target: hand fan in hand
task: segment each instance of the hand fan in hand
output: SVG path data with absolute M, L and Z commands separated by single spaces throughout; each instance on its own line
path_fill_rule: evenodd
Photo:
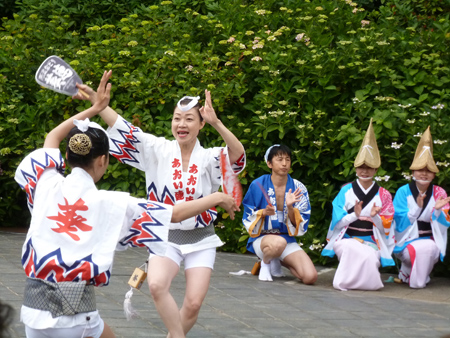
M 242 201 L 243 193 L 242 187 L 239 181 L 237 176 L 232 169 L 231 166 L 223 149 L 222 148 L 220 156 L 220 162 L 222 177 L 223 182 L 222 187 L 224 193 L 233 197 L 237 206 L 241 206 L 240 205 Z
M 266 191 L 263 186 L 262 186 L 260 182 L 256 182 L 262 193 L 266 200 L 268 204 L 268 205 L 272 206 L 272 203 L 271 205 L 270 199 Z
M 76 87 L 76 83 L 82 84 L 83 83 L 81 79 L 74 69 L 71 68 L 64 60 L 57 56 L 50 56 L 42 63 L 36 73 L 35 78 L 38 84 L 44 87 L 52 90 L 56 92 L 72 96 L 76 95 L 79 91 L 83 95 L 88 98 L 88 94 Z

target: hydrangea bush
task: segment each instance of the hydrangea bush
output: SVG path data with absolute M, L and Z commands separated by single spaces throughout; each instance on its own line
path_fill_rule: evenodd
M 450 153 L 447 137 L 449 90 L 449 56 L 450 28 L 447 11 L 426 9 L 426 16 L 418 14 L 428 2 L 392 1 L 370 11 L 349 0 L 317 1 L 192 1 L 173 0 L 135 8 L 132 13 L 118 20 L 92 18 L 92 24 L 75 25 L 72 12 L 55 11 L 27 8 L 14 15 L 14 19 L 4 19 L 0 33 L 0 60 L 2 69 L 0 79 L 0 183 L 0 217 L 3 226 L 26 224 L 24 197 L 12 179 L 15 168 L 24 155 L 43 144 L 44 135 L 64 119 L 87 107 L 87 102 L 73 102 L 71 98 L 41 88 L 34 82 L 34 72 L 47 56 L 55 54 L 69 62 L 87 84 L 96 86 L 104 70 L 113 69 L 111 107 L 143 129 L 159 136 L 171 137 L 170 120 L 177 100 L 184 95 L 202 95 L 205 89 L 211 90 L 215 109 L 225 124 L 243 143 L 247 152 L 247 167 L 240 177 L 244 188 L 255 178 L 269 171 L 263 159 L 264 152 L 273 143 L 284 143 L 293 150 L 292 175 L 306 185 L 310 194 L 312 213 L 309 232 L 299 240 L 316 263 L 326 263 L 320 254 L 331 217 L 331 203 L 343 184 L 355 179 L 353 163 L 370 120 L 374 118 L 374 127 L 383 164 L 377 173 L 377 181 L 393 193 L 411 178 L 409 168 L 421 133 L 430 125 L 434 141 L 434 155 L 440 169 L 435 181 L 446 189 L 450 187 L 448 180 Z M 145 196 L 145 181 L 141 172 L 113 161 L 99 187 L 128 191 L 137 196 Z M 238 215 L 233 222 L 224 213 L 217 225 L 217 233 L 226 243 L 222 250 L 244 252 L 247 236 Z M 223 145 L 223 141 L 210 126 L 201 132 L 201 142 L 207 147 Z

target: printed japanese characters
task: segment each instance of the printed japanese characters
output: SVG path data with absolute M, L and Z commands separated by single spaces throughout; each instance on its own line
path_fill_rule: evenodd
M 48 88 L 56 92 L 72 96 L 77 94 L 80 90 L 76 87 L 76 83 L 82 84 L 83 82 L 76 72 L 63 60 L 57 56 L 50 56 L 41 64 L 35 75 L 37 83 L 46 88 Z M 84 96 L 88 97 L 86 93 L 80 91 Z

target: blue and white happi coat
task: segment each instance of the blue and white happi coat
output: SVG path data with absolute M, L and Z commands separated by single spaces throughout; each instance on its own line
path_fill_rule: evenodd
M 450 226 L 449 204 L 447 204 L 439 210 L 434 209 L 436 202 L 439 198 L 448 198 L 444 189 L 436 185 L 430 185 L 425 198 L 423 211 L 418 206 L 415 198 L 412 192 L 411 184 L 416 184 L 413 182 L 399 188 L 395 195 L 394 200 L 395 213 L 394 216 L 395 242 L 395 246 L 394 253 L 398 253 L 404 250 L 408 244 L 416 240 L 424 239 L 429 237 L 419 237 L 418 221 L 429 222 L 432 230 L 432 235 L 431 239 L 435 242 L 440 252 L 440 258 L 442 262 L 446 254 L 447 241 L 447 232 Z
M 198 139 L 192 152 L 187 172 L 183 172 L 182 165 L 181 151 L 177 140 L 169 140 L 146 133 L 119 116 L 114 126 L 107 129 L 110 139 L 110 153 L 121 162 L 128 164 L 145 172 L 148 200 L 156 201 L 173 205 L 183 202 L 201 198 L 217 191 L 222 183 L 222 176 L 220 168 L 220 153 L 223 148 L 228 157 L 227 147 L 202 148 Z M 206 211 L 201 214 L 178 223 L 167 223 L 170 229 L 192 230 L 213 225 L 218 212 L 214 208 Z M 184 254 L 198 250 L 221 246 L 223 243 L 217 235 L 212 235 L 197 243 L 180 245 L 178 247 Z M 245 153 L 232 166 L 233 171 L 237 174 L 245 168 Z
M 393 219 L 394 211 L 391 194 L 386 189 L 379 187 L 374 183 L 373 187 L 378 187 L 378 190 L 371 200 L 366 203 L 360 214 L 360 219 L 373 223 L 373 235 L 368 238 L 361 238 L 367 241 L 375 243 L 380 253 L 382 266 L 392 266 L 396 264 L 392 258 L 393 242 L 393 233 L 391 230 L 391 224 Z M 360 200 L 354 191 L 352 183 L 344 185 L 333 201 L 333 210 L 332 219 L 327 236 L 327 244 L 320 254 L 323 256 L 334 257 L 335 253 L 333 249 L 334 244 L 345 237 L 349 237 L 346 232 L 350 225 L 358 220 L 355 214 L 352 210 L 356 202 Z M 370 217 L 371 209 L 374 204 L 381 207 L 379 214 L 374 217 Z
M 292 223 L 289 217 L 286 203 L 284 200 L 283 215 L 283 222 L 278 222 L 278 215 L 262 217 L 263 210 L 268 204 L 258 184 L 261 184 L 270 199 L 270 203 L 277 209 L 275 190 L 269 173 L 258 178 L 252 182 L 243 200 L 244 209 L 243 222 L 250 236 L 247 245 L 247 250 L 254 253 L 253 246 L 253 242 L 262 235 L 264 231 L 278 230 L 279 235 L 286 239 L 287 243 L 291 243 L 296 242 L 295 237 L 304 235 L 307 231 L 310 218 L 311 210 L 307 188 L 299 181 L 294 179 L 293 180 L 289 174 L 285 190 L 287 194 L 290 189 L 293 193 L 299 186 L 302 194 L 299 202 L 294 203 L 295 223 Z

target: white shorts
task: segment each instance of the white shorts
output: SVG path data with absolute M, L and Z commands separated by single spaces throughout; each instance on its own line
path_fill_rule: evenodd
M 49 338 L 53 337 L 76 338 L 91 337 L 95 338 L 99 338 L 103 332 L 104 328 L 104 321 L 100 318 L 100 323 L 94 327 L 90 327 L 87 325 L 79 325 L 69 328 L 56 328 L 38 329 L 34 329 L 29 327 L 25 325 L 26 338 Z
M 303 250 L 299 245 L 298 243 L 294 242 L 292 243 L 287 243 L 287 245 L 283 252 L 279 258 L 282 260 L 290 254 L 297 251 L 303 251 Z M 264 236 L 261 236 L 253 242 L 253 248 L 257 256 L 261 259 L 263 259 L 263 253 L 261 249 L 261 242 Z
M 216 252 L 216 248 L 211 248 L 197 251 L 185 254 L 182 254 L 180 250 L 168 244 L 166 252 L 164 257 L 170 258 L 173 261 L 179 266 L 183 260 L 185 270 L 192 268 L 201 267 L 205 267 L 213 269 L 215 260 Z M 155 256 L 154 254 L 150 254 L 149 259 Z

